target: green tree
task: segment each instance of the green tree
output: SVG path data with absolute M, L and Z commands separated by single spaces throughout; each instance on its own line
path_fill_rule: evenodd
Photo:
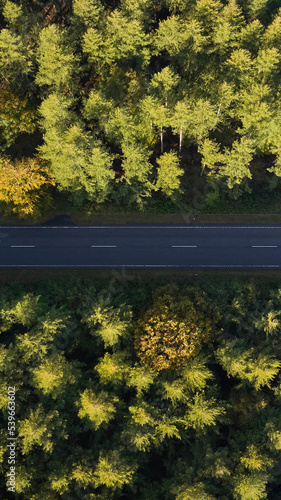
M 171 117 L 171 113 L 169 109 L 154 98 L 150 96 L 148 96 L 142 100 L 141 105 L 142 111 L 144 114 L 150 121 L 151 131 L 153 131 L 153 126 L 156 126 L 157 130 L 160 135 L 161 153 L 163 153 L 164 149 L 164 129 L 170 125 Z
M 33 65 L 31 60 L 33 52 L 29 52 L 29 48 L 25 46 L 23 39 L 8 29 L 2 29 L 0 33 L 0 73 L 4 79 L 9 83 L 19 74 L 22 75 L 28 75 L 32 70 Z
M 173 493 L 177 496 L 175 496 L 175 500 L 202 500 L 203 497 L 206 500 L 214 500 L 215 498 L 214 496 L 207 493 L 203 483 L 202 482 L 198 482 L 197 484 L 190 485 L 186 484 L 177 486 L 173 489 Z
M 258 390 L 263 386 L 270 387 L 270 384 L 277 374 L 281 366 L 281 362 L 271 355 L 264 353 L 255 353 L 253 348 L 248 349 L 243 341 L 235 340 L 223 344 L 217 351 L 217 356 L 219 361 L 227 372 L 228 375 L 237 376 L 243 380 L 247 380 Z
M 31 410 L 27 418 L 18 422 L 18 434 L 21 444 L 22 453 L 26 454 L 36 446 L 40 446 L 46 452 L 52 452 L 54 445 L 54 434 L 57 434 L 60 438 L 65 439 L 68 437 L 65 431 L 65 424 L 63 420 L 59 418 L 59 414 L 58 411 L 53 411 L 45 414 L 42 404 L 39 404 L 36 410 Z
M 48 162 L 60 190 L 67 190 L 71 193 L 78 199 L 79 195 L 83 198 L 89 199 L 98 204 L 103 202 L 110 194 L 112 187 L 112 181 L 115 176 L 114 172 L 111 167 L 113 158 L 105 149 L 100 142 L 92 138 L 88 133 L 83 130 L 82 125 L 71 110 L 72 100 L 56 93 L 50 94 L 47 99 L 43 101 L 40 110 L 43 117 L 43 126 L 45 130 L 44 139 L 44 144 L 39 148 L 41 157 Z
M 42 393 L 46 395 L 50 394 L 54 398 L 61 396 L 66 391 L 69 386 L 77 381 L 79 376 L 79 371 L 73 362 L 68 362 L 61 353 L 53 357 L 45 360 L 37 367 L 33 371 L 33 383 L 35 387 L 39 389 Z
M 135 406 L 131 406 L 128 408 L 131 415 L 131 417 L 134 423 L 141 426 L 144 426 L 148 424 L 153 424 L 154 420 L 151 415 L 151 412 L 149 407 L 145 401 L 141 401 L 141 405 Z
M 181 439 L 181 437 L 180 433 L 176 424 L 178 419 L 164 415 L 161 419 L 158 419 L 155 425 L 155 436 L 154 438 L 157 446 L 165 440 L 165 439 L 170 438 L 174 438 Z
M 105 384 L 110 382 L 115 385 L 119 385 L 124 379 L 129 369 L 129 365 L 125 362 L 125 358 L 124 353 L 115 353 L 111 354 L 107 352 L 102 359 L 101 357 L 98 363 L 95 367 L 95 369 L 98 373 L 100 377 L 100 381 Z
M 0 96 L 0 133 L 1 149 L 4 150 L 12 145 L 18 136 L 22 133 L 33 134 L 37 128 L 38 112 L 28 104 L 28 97 L 24 97 L 18 93 L 13 92 L 10 87 L 2 82 Z
M 175 106 L 174 112 L 171 118 L 171 125 L 174 131 L 179 134 L 179 153 L 181 153 L 182 147 L 183 136 L 189 128 L 189 124 L 191 109 L 189 105 L 186 101 L 178 101 Z
M 185 384 L 190 391 L 195 391 L 205 389 L 208 379 L 213 379 L 214 375 L 206 365 L 206 361 L 203 357 L 199 355 L 194 359 L 189 361 L 187 364 L 183 366 L 181 373 Z
M 163 153 L 157 161 L 158 166 L 156 188 L 162 190 L 163 194 L 168 196 L 172 196 L 175 192 L 179 191 L 180 185 L 180 176 L 184 175 L 184 171 L 179 165 L 179 160 L 175 152 Z
M 177 86 L 179 86 L 180 78 L 168 65 L 159 72 L 154 75 L 151 80 L 149 86 L 150 92 L 156 99 L 161 100 L 166 107 L 171 105 L 173 103 L 175 91 Z
M 130 327 L 132 313 L 130 308 L 124 308 L 124 306 L 120 308 L 115 308 L 111 306 L 107 307 L 108 301 L 104 302 L 102 299 L 100 302 L 96 303 L 90 312 L 91 313 L 84 316 L 83 320 L 90 329 L 91 333 L 101 339 L 105 348 L 111 347 L 117 344 L 122 337 L 126 335 Z
M 241 7 L 237 4 L 236 0 L 230 0 L 223 8 L 220 12 L 219 16 L 217 17 L 217 21 L 213 36 L 213 42 L 216 50 L 222 59 L 224 57 L 238 46 L 239 40 L 240 30 L 245 24 Z
M 220 161 L 221 165 L 209 173 L 210 176 L 225 179 L 227 185 L 229 189 L 233 189 L 237 185 L 241 184 L 244 179 L 252 178 L 252 174 L 249 169 L 250 163 L 253 157 L 254 149 L 253 141 L 243 136 L 240 141 L 234 141 L 231 149 L 225 148 L 223 155 L 218 155 L 218 151 L 217 146 L 211 143 L 207 143 L 209 148 L 204 150 L 204 153 L 208 152 L 209 157 L 213 170 L 215 166 L 215 162 Z M 205 155 L 205 163 L 207 159 Z
M 74 15 L 81 19 L 82 22 L 88 27 L 98 25 L 103 13 L 103 8 L 98 0 L 73 0 L 73 4 L 72 6 Z
M 241 49 L 234 50 L 229 58 L 225 63 L 225 65 L 228 71 L 228 80 L 234 82 L 237 89 L 241 89 L 248 88 L 250 84 L 254 82 L 254 62 L 251 53 L 247 50 L 241 48 Z
M 115 177 L 115 173 L 112 167 L 113 157 L 99 142 L 94 142 L 92 146 L 91 152 L 89 156 L 88 161 L 85 165 L 85 169 L 82 184 L 87 194 L 87 198 L 93 201 L 97 204 L 103 203 L 111 194 L 113 187 L 113 181 Z
M 275 48 L 268 48 L 266 49 L 260 49 L 256 59 L 255 64 L 257 72 L 262 83 L 269 82 L 275 77 L 277 77 L 279 70 L 281 55 L 279 51 Z
M 29 491 L 30 493 L 32 480 L 34 478 L 34 474 L 33 476 L 34 471 L 30 471 L 31 467 L 30 468 L 23 465 L 19 465 L 17 479 L 15 489 L 17 494 L 23 493 L 28 494 Z
M 125 484 L 131 484 L 136 471 L 136 467 L 133 463 L 129 464 L 120 454 L 116 449 L 107 454 L 103 453 L 100 454 L 98 463 L 95 469 L 94 474 L 94 482 L 96 487 L 103 485 L 109 488 L 116 489 L 122 488 Z
M 132 201 L 142 206 L 143 202 L 143 198 L 150 196 L 153 188 L 153 185 L 149 178 L 152 168 L 149 158 L 150 154 L 144 147 L 141 147 L 137 144 L 127 144 L 123 143 L 122 146 L 123 155 L 122 168 L 124 173 L 119 181 L 126 186 L 125 195 L 129 190 L 132 194 L 131 195 Z
M 247 9 L 252 18 L 258 17 L 260 15 L 265 11 L 267 3 L 267 0 L 250 0 L 247 5 Z
M 96 121 L 99 125 L 99 129 L 104 130 L 105 134 L 108 134 L 108 123 L 112 109 L 114 104 L 112 99 L 107 99 L 103 96 L 102 92 L 95 89 L 91 91 L 87 100 L 84 107 L 85 113 L 87 120 L 92 121 Z
M 50 486 L 52 490 L 61 495 L 65 493 L 69 492 L 71 486 L 72 480 L 72 471 L 71 471 L 69 466 L 64 466 L 62 469 L 60 466 L 60 469 L 50 473 L 49 476 Z
M 65 29 L 59 28 L 56 24 L 52 24 L 42 29 L 40 33 L 39 40 L 39 44 L 37 58 L 39 69 L 36 76 L 36 83 L 41 86 L 46 85 L 50 86 L 53 90 L 58 89 L 62 90 L 63 89 L 70 90 L 75 70 L 75 57 L 70 48 Z
M 91 27 L 87 31 L 83 36 L 83 51 L 88 55 L 89 61 L 97 65 L 98 71 L 103 71 L 104 66 L 108 67 L 116 63 L 130 65 L 135 64 L 140 67 L 145 64 L 148 64 L 150 57 L 148 45 L 150 40 L 143 30 L 139 21 L 135 19 L 129 20 L 124 17 L 120 11 L 115 10 L 108 15 L 106 25 L 103 33 L 96 29 Z
M 121 0 L 121 10 L 123 15 L 128 19 L 135 19 L 139 21 L 141 25 L 147 28 L 151 28 L 152 23 L 153 25 L 152 17 L 151 13 L 153 8 L 155 8 L 154 3 L 153 5 L 153 0 Z
M 187 428 L 190 427 L 199 432 L 203 432 L 207 427 L 216 425 L 217 421 L 226 413 L 225 409 L 222 403 L 217 401 L 213 398 L 207 399 L 203 394 L 197 393 L 194 395 L 193 402 L 188 403 L 188 411 L 184 419 L 184 423 Z
M 209 132 L 215 127 L 218 121 L 217 109 L 208 101 L 200 99 L 195 103 L 193 105 L 189 117 L 189 134 L 196 140 L 197 144 L 200 144 L 204 138 L 208 136 Z
M 102 424 L 106 424 L 113 418 L 116 411 L 116 407 L 115 406 L 118 402 L 118 398 L 114 396 L 110 395 L 106 392 L 102 391 L 98 393 L 93 392 L 91 389 L 85 389 L 81 395 L 79 402 L 76 403 L 79 408 L 78 414 L 79 418 L 89 420 L 94 429 L 98 429 Z
M 0 331 L 3 332 L 8 331 L 13 325 L 17 324 L 29 328 L 35 324 L 37 318 L 42 312 L 42 306 L 38 303 L 41 296 L 37 296 L 32 293 L 29 293 L 24 295 L 18 300 L 11 302 L 1 302 L 1 309 L 0 314 L 1 322 Z
M 20 18 L 21 18 L 23 13 L 22 8 L 22 7 L 9 0 L 7 0 L 4 5 L 3 10 L 3 15 L 5 19 L 6 22 L 11 26 L 12 26 L 17 23 Z
M 172 15 L 159 23 L 159 27 L 155 33 L 153 43 L 155 53 L 158 55 L 162 53 L 168 53 L 172 63 L 176 63 L 182 67 L 185 61 L 185 68 L 190 69 L 191 63 L 193 66 L 197 59 L 197 55 L 202 51 L 207 41 L 202 33 L 202 28 L 199 22 L 193 18 L 189 22 L 182 19 L 182 17 L 178 15 Z
M 163 398 L 169 400 L 174 404 L 179 401 L 186 401 L 188 398 L 186 394 L 186 386 L 184 382 L 184 381 L 176 379 L 175 381 L 171 382 L 167 381 L 163 382 Z
M 234 497 L 237 500 L 258 500 L 263 499 L 267 497 L 266 491 L 266 487 L 268 480 L 268 475 L 264 472 L 252 472 L 251 474 L 243 475 L 242 474 L 235 478 Z
M 272 460 L 270 459 L 266 456 L 262 455 L 258 449 L 255 445 L 248 445 L 246 451 L 244 454 L 240 459 L 241 464 L 247 469 L 251 471 L 255 470 L 257 471 L 261 471 L 265 469 L 272 464 Z
M 127 382 L 128 387 L 132 387 L 136 389 L 137 393 L 137 396 L 141 396 L 144 392 L 148 391 L 149 388 L 152 384 L 156 374 L 154 369 L 150 369 L 146 366 L 136 364 L 135 366 L 130 369 L 127 375 L 127 379 L 126 384 Z
M 260 21 L 256 19 L 251 22 L 251 23 L 246 25 L 245 27 L 241 29 L 240 36 L 240 47 L 243 49 L 248 50 L 255 54 L 257 53 L 261 45 L 264 28 Z
M 239 100 L 239 102 L 236 108 L 237 113 L 242 123 L 242 128 L 237 130 L 240 134 L 252 139 L 257 149 L 261 151 L 267 152 L 271 150 L 275 141 L 274 142 L 274 137 L 278 132 L 278 126 L 274 114 L 274 110 L 269 102 L 270 90 L 268 86 L 269 85 L 253 84 L 249 91 L 244 91 Z
M 19 356 L 23 363 L 40 362 L 49 354 L 53 352 L 57 353 L 60 349 L 53 344 L 54 339 L 58 339 L 66 331 L 70 331 L 69 321 L 69 317 L 65 311 L 57 310 L 54 306 L 47 312 L 43 311 L 31 329 L 26 333 L 16 335 L 16 349 Z
M 280 8 L 277 14 L 274 18 L 272 22 L 266 28 L 263 35 L 263 46 L 265 47 L 281 49 L 281 37 L 280 39 L 281 33 L 281 10 Z

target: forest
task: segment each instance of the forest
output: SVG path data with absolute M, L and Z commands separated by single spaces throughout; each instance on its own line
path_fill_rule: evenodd
M 22 282 L 0 279 L 0 499 L 11 500 L 281 500 L 281 282 L 216 278 L 195 280 L 73 278 Z M 75 211 L 100 213 L 110 207 L 117 210 L 174 212 L 213 211 L 230 201 L 255 200 L 256 214 L 264 199 L 269 205 L 281 195 L 281 0 L 0 0 L 0 216 L 37 220 L 63 200 Z M 15 464 L 15 483 L 11 474 L 11 464 Z
M 257 191 L 259 200 L 267 195 L 269 205 L 277 192 L 281 197 L 281 108 L 280 80 L 281 44 L 281 8 L 278 0 L 0 0 L 0 212 L 18 217 L 39 217 L 60 199 L 66 199 L 74 210 L 85 209 L 95 211 L 107 206 L 146 211 L 158 206 L 167 211 L 182 206 L 192 211 L 194 199 L 191 188 L 198 186 L 199 197 L 203 204 L 211 206 L 221 197 L 234 200 Z
M 238 500 L 281 499 L 281 356 L 280 337 L 281 331 L 280 282 L 244 282 L 231 279 L 204 280 L 191 283 L 183 280 L 170 281 L 120 280 L 48 280 L 22 284 L 0 282 L 0 323 L 0 386 L 0 499 L 35 500 Z M 15 450 L 16 484 L 14 494 L 7 489 L 9 452 L 7 447 L 8 387 L 15 387 L 15 424 L 17 440 Z

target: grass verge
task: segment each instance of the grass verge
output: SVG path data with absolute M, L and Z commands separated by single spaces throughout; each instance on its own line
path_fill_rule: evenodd
M 49 280 L 61 281 L 74 280 L 85 280 L 89 281 L 98 280 L 116 280 L 122 282 L 149 280 L 165 280 L 169 281 L 178 280 L 183 280 L 196 282 L 200 281 L 229 280 L 247 281 L 251 280 L 259 282 L 275 282 L 281 280 L 281 269 L 196 269 L 137 269 L 122 269 L 118 268 L 114 269 L 50 269 L 38 268 L 16 269 L 0 268 L 0 282 L 7 282 L 28 283 Z
M 106 211 L 89 214 L 83 214 L 68 211 L 66 212 L 50 212 L 46 214 L 39 220 L 35 222 L 31 218 L 23 219 L 19 219 L 15 217 L 0 217 L 0 225 L 26 225 L 43 224 L 57 215 L 68 215 L 74 223 L 78 225 L 101 225 L 146 224 L 281 224 L 281 214 L 234 214 L 204 213 L 185 213 L 155 214 L 135 212 Z

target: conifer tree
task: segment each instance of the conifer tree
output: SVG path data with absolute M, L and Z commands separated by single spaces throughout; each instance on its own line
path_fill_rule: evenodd
M 101 425 L 109 422 L 114 416 L 116 410 L 115 406 L 119 398 L 110 396 L 106 391 L 102 391 L 97 394 L 90 389 L 85 389 L 85 391 L 81 394 L 79 404 L 77 401 L 77 406 L 79 406 L 78 416 L 82 419 L 86 419 L 90 422 L 94 429 L 98 429 Z
M 125 461 L 117 450 L 114 450 L 107 454 L 101 453 L 99 457 L 98 463 L 95 469 L 94 474 L 94 481 L 96 487 L 103 485 L 109 488 L 116 489 L 120 488 L 127 484 L 131 484 L 133 480 L 134 475 L 136 471 L 136 467 L 133 463 L 129 464 Z
M 67 42 L 66 31 L 61 29 L 56 24 L 52 24 L 42 29 L 40 33 L 37 59 L 39 67 L 39 70 L 36 76 L 36 83 L 41 86 L 46 85 L 50 87 L 54 90 L 70 89 L 75 67 L 75 57 L 70 48 Z
M 159 158 L 157 162 L 159 166 L 157 173 L 158 175 L 156 184 L 156 188 L 162 190 L 163 194 L 168 196 L 172 196 L 175 192 L 179 192 L 180 185 L 180 181 L 179 177 L 184 174 L 184 170 L 179 167 L 179 160 L 176 154 L 172 152 L 168 153 L 165 153 Z

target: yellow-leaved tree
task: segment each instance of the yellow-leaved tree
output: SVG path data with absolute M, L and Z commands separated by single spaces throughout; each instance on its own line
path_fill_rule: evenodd
M 4 215 L 14 213 L 23 218 L 27 216 L 31 216 L 35 219 L 39 217 L 44 203 L 45 208 L 51 201 L 51 197 L 46 188 L 55 185 L 54 179 L 46 166 L 36 158 L 26 158 L 14 161 L 4 156 L 0 158 L 0 202 L 3 203 L 3 211 Z

